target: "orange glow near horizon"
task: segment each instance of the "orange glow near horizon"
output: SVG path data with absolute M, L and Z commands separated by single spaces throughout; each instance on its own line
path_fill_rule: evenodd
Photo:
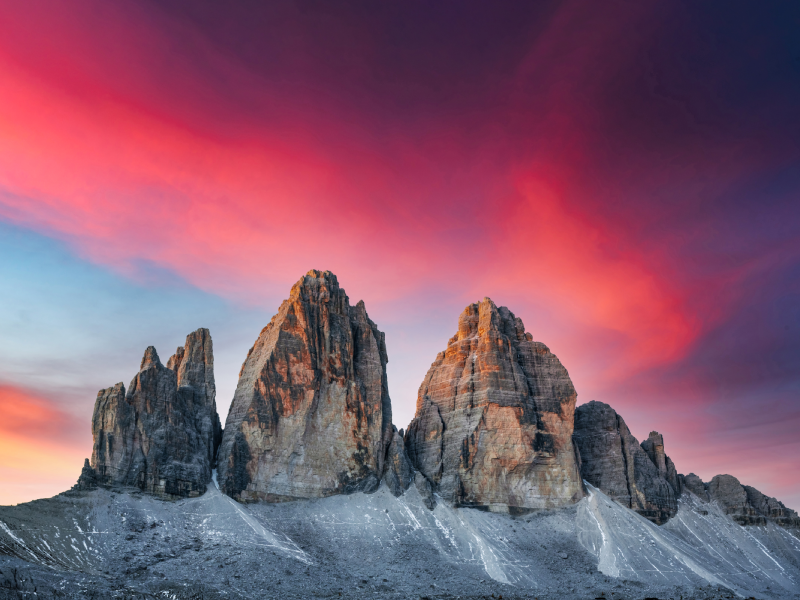
M 3 484 L 0 488 L 0 505 L 13 504 L 38 498 L 51 496 L 68 489 L 76 482 L 85 458 L 91 453 L 91 447 L 86 448 L 84 430 L 90 430 L 91 426 L 63 412 L 44 399 L 19 388 L 0 384 L 0 480 Z

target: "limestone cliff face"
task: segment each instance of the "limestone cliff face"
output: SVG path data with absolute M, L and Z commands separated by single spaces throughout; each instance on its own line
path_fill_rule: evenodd
M 707 487 L 700 477 L 693 473 L 691 473 L 685 476 L 681 475 L 678 476 L 681 480 L 683 490 L 687 490 L 694 494 L 703 500 L 708 501 L 709 499 Z
M 795 534 L 800 538 L 800 517 L 797 512 L 786 507 L 783 503 L 772 497 L 767 496 L 751 486 L 743 486 L 746 492 L 749 504 L 755 511 L 776 524 L 794 530 Z
M 200 329 L 187 336 L 186 345 L 168 361 L 172 368 L 163 366 L 154 347 L 147 348 L 137 374 L 126 391 L 122 382 L 98 393 L 92 421 L 93 451 L 90 463 L 97 484 L 108 486 L 135 486 L 146 492 L 167 497 L 197 496 L 203 493 L 210 478 L 217 444 L 221 437 L 220 423 L 216 410 L 212 342 L 208 330 Z M 80 480 L 86 482 L 92 479 L 85 471 Z
M 657 524 L 663 524 L 677 512 L 677 491 L 668 480 L 673 475 L 674 467 L 664 453 L 663 437 L 656 432 L 651 433 L 649 439 L 641 446 L 630 432 L 621 416 L 606 404 L 594 400 L 577 408 L 575 414 L 575 429 L 573 438 L 581 456 L 581 473 L 583 478 L 621 504 L 634 510 Z M 677 482 L 677 473 L 673 476 Z
M 415 472 L 406 451 L 402 430 L 398 432 L 393 426 L 393 436 L 388 450 L 384 468 L 383 481 L 395 496 L 400 496 L 407 490 L 414 481 L 415 477 Z
M 391 408 L 386 377 L 387 358 L 384 335 L 369 318 L 363 302 L 350 306 L 348 297 L 332 273 L 312 270 L 297 282 L 273 319 L 262 331 L 244 362 L 226 424 L 218 458 L 218 479 L 223 492 L 242 501 L 279 501 L 372 490 L 377 487 L 383 474 L 387 448 L 392 440 Z
M 577 395 L 566 370 L 545 345 L 532 341 L 521 320 L 503 306 L 499 308 L 486 297 L 482 302 L 468 306 L 460 316 L 458 332 L 436 358 L 419 389 L 416 414 L 405 436 L 409 456 L 413 464 L 432 484 L 441 497 L 455 505 L 485 507 L 501 511 L 561 506 L 579 500 L 583 494 L 576 454 L 572 442 L 573 416 Z
M 648 439 L 642 442 L 641 446 L 648 456 L 658 469 L 660 476 L 669 482 L 677 496 L 681 495 L 682 485 L 675 466 L 671 459 L 665 453 L 663 436 L 656 431 L 652 431 L 649 435 Z
M 776 499 L 765 495 L 758 490 L 750 486 L 744 486 L 733 476 L 725 474 L 715 476 L 709 483 L 703 483 L 698 476 L 691 474 L 684 478 L 685 488 L 704 500 L 710 502 L 717 502 L 729 516 L 742 525 L 763 525 L 770 521 L 776 524 L 800 533 L 800 518 L 794 510 L 789 509 L 782 503 Z
M 746 490 L 735 477 L 726 474 L 715 476 L 707 486 L 709 499 L 718 502 L 727 514 L 737 517 L 742 524 L 746 524 L 750 520 L 746 517 L 754 517 L 758 516 L 755 510 L 749 505 Z

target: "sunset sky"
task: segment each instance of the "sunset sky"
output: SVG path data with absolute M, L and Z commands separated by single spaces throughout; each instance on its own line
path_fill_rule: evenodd
M 386 334 L 394 423 L 404 428 L 413 416 L 418 386 L 434 358 L 456 331 L 459 312 L 485 295 L 510 308 L 568 369 L 581 403 L 596 399 L 613 405 L 640 440 L 658 429 L 679 471 L 709 478 L 727 472 L 800 510 L 800 4 L 733 2 L 222 2 L 190 0 L 25 0 L 0 2 L 0 445 L 0 505 L 49 496 L 72 486 L 92 448 L 90 420 L 97 390 L 134 377 L 146 345 L 155 345 L 164 362 L 192 329 L 209 327 L 214 341 L 218 407 L 224 422 L 245 354 L 295 282 L 311 268 L 333 270 L 354 304 L 363 298 L 370 316 Z

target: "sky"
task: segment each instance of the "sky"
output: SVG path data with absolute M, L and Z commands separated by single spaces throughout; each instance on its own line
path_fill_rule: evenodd
M 209 327 L 214 341 L 217 406 L 224 422 L 245 354 L 297 280 L 310 269 L 332 270 L 354 304 L 361 299 L 386 338 L 394 423 L 401 429 L 413 418 L 418 387 L 436 354 L 444 349 L 465 306 L 488 296 L 521 317 L 534 339 L 546 343 L 568 369 L 582 403 L 596 399 L 614 406 L 640 441 L 657 429 L 679 471 L 709 478 L 726 472 L 800 510 L 800 18 L 796 3 L 702 2 L 349 2 L 297 1 L 219 3 L 205 0 L 29 1 L 0 3 L 0 324 L 0 505 L 53 495 L 73 485 L 92 446 L 90 419 L 98 389 L 133 379 L 145 348 L 154 344 L 164 360 L 198 327 Z

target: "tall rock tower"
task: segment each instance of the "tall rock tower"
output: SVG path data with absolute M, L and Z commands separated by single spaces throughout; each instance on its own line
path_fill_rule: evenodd
M 219 483 L 225 493 L 242 501 L 280 501 L 373 490 L 378 486 L 384 470 L 384 462 L 393 433 L 386 373 L 387 358 L 384 335 L 369 318 L 363 302 L 353 306 L 333 273 L 312 270 L 297 282 L 271 322 L 263 329 L 243 364 L 218 455 Z
M 406 444 L 411 461 L 429 480 L 444 499 L 456 505 L 482 507 L 501 512 L 560 506 L 577 501 L 583 494 L 577 455 L 572 443 L 573 419 L 577 395 L 567 371 L 545 345 L 533 341 L 520 319 L 503 306 L 499 308 L 486 297 L 482 302 L 469 305 L 460 316 L 458 332 L 449 342 L 446 350 L 438 354 L 419 389 L 416 414 L 406 433 Z
M 185 346 L 178 349 L 164 367 L 154 347 L 147 347 L 138 372 L 126 391 L 122 382 L 98 393 L 92 421 L 93 451 L 89 471 L 85 466 L 81 480 L 106 486 L 132 486 L 156 495 L 168 497 L 197 496 L 206 491 L 222 431 L 216 409 L 212 341 L 208 329 L 199 329 L 187 336 Z

